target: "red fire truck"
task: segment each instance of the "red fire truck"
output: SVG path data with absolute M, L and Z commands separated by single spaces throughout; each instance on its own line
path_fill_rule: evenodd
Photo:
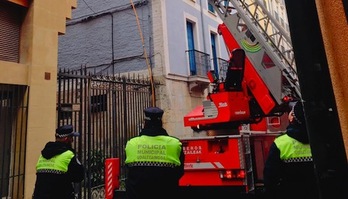
M 276 136 L 285 131 L 288 122 L 289 102 L 301 98 L 297 79 L 296 68 L 289 34 L 275 21 L 262 4 L 258 0 L 242 1 L 237 0 L 223 1 L 209 0 L 210 4 L 214 5 L 216 12 L 224 22 L 218 26 L 218 32 L 223 38 L 230 53 L 229 66 L 221 67 L 219 71 L 211 71 L 207 74 L 211 84 L 210 91 L 203 103 L 187 114 L 184 118 L 184 125 L 193 129 L 194 137 L 182 139 L 184 150 L 186 155 L 185 166 L 185 173 L 179 182 L 182 188 L 188 190 L 196 190 L 203 195 L 208 194 L 212 189 L 216 193 L 217 189 L 225 190 L 220 193 L 231 192 L 245 194 L 251 194 L 262 192 L 263 166 L 270 146 Z

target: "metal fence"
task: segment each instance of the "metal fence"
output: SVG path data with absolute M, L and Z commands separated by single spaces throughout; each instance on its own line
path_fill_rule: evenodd
M 25 159 L 26 149 L 26 140 L 28 108 L 28 97 L 29 87 L 25 86 L 17 85 L 0 84 L 0 198 L 23 198 L 24 194 Z
M 151 105 L 151 85 L 149 79 L 141 76 L 102 76 L 89 74 L 84 70 L 72 71 L 61 69 L 58 74 L 57 113 L 58 125 L 68 124 L 72 124 L 81 135 L 75 141 L 73 148 L 75 148 L 79 159 L 84 165 L 86 169 L 86 175 L 83 182 L 75 187 L 77 193 L 77 198 L 105 198 L 104 189 L 104 161 L 108 158 L 119 158 L 121 171 L 120 180 L 121 187 L 126 176 L 124 166 L 124 161 L 125 155 L 124 150 L 126 142 L 129 138 L 139 134 L 143 121 L 143 109 Z

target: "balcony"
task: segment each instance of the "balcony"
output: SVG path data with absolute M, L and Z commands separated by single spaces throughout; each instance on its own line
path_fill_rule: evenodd
M 207 78 L 207 73 L 211 68 L 210 55 L 199 51 L 197 50 L 187 50 L 186 52 L 188 56 L 190 70 L 190 74 L 188 78 L 188 81 L 190 92 L 202 92 L 208 87 L 210 83 L 208 77 Z

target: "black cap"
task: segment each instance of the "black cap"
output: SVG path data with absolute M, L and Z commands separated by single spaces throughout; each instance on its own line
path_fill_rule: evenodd
M 145 118 L 145 120 L 150 120 L 152 121 L 161 120 L 164 112 L 163 110 L 157 107 L 149 107 L 144 110 Z
M 62 138 L 64 137 L 73 136 L 77 136 L 81 135 L 77 132 L 74 132 L 73 130 L 73 126 L 71 125 L 65 125 L 61 126 L 56 129 L 56 133 L 55 136 L 58 137 Z
M 303 105 L 302 105 L 301 101 L 297 101 L 293 107 L 294 119 L 300 124 L 304 123 L 305 122 L 305 118 L 303 109 Z

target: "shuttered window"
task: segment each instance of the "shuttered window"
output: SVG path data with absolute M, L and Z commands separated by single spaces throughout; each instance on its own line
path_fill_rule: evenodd
M 20 34 L 21 26 L 23 18 L 24 8 L 15 4 L 4 1 L 0 1 L 0 60 L 5 61 L 15 62 L 19 63 L 19 54 Z

